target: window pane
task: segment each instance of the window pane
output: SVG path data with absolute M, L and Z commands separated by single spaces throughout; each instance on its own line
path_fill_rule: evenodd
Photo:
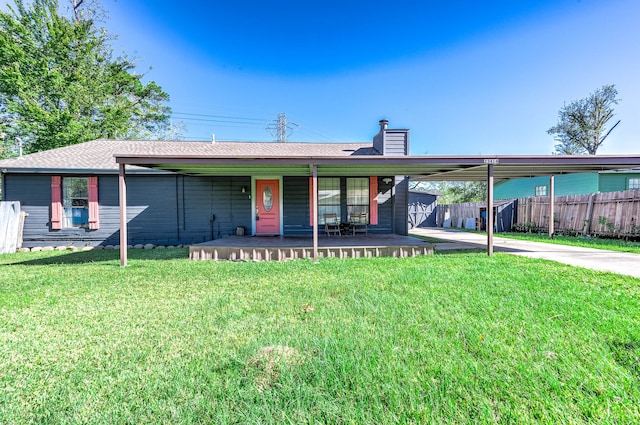
M 64 177 L 63 180 L 63 227 L 67 228 L 80 227 L 88 227 L 88 178 L 84 177 Z
M 629 189 L 640 189 L 640 178 L 630 178 L 629 181 Z
M 318 201 L 319 205 L 340 205 L 340 178 L 318 178 Z
M 336 214 L 337 219 L 340 223 L 341 220 L 340 215 L 340 207 L 339 205 L 335 206 L 320 206 L 319 204 L 318 208 L 319 218 L 318 222 L 321 226 L 325 224 L 324 215 L 327 214 Z
M 368 217 L 369 209 L 369 178 L 347 178 L 346 184 L 347 188 L 347 207 L 348 221 L 352 220 L 351 215 L 366 214 Z
M 341 217 L 340 196 L 340 178 L 318 178 L 318 222 L 320 225 L 324 225 L 324 214 L 336 214 L 338 221 L 342 221 Z
M 547 187 L 545 186 L 536 186 L 535 189 L 535 196 L 546 196 L 547 194 Z
M 74 202 L 81 202 L 81 200 L 86 200 L 88 204 L 88 178 L 78 178 L 64 177 L 63 180 L 63 202 L 65 206 L 73 206 Z
M 263 205 L 264 209 L 268 212 L 271 211 L 272 207 L 273 199 L 272 191 L 268 185 L 264 190 L 263 195 Z

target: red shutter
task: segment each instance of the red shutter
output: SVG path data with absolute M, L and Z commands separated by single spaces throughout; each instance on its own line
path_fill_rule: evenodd
M 99 229 L 99 214 L 98 191 L 98 176 L 88 178 L 89 212 L 89 230 L 95 230 Z
M 52 176 L 51 179 L 51 229 L 58 230 L 62 228 L 62 202 L 61 198 L 62 194 L 61 187 L 61 176 Z
M 313 226 L 316 215 L 315 211 L 313 207 L 313 177 L 309 177 L 309 201 L 310 221 L 310 226 Z
M 374 225 L 378 225 L 378 180 L 377 176 L 370 176 L 370 182 L 369 186 L 370 192 L 370 196 L 369 205 L 370 209 L 369 220 L 369 224 Z

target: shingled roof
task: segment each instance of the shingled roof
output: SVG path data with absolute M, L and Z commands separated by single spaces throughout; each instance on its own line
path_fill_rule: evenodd
M 118 168 L 114 158 L 115 154 L 133 155 L 204 156 L 214 156 L 238 158 L 303 157 L 345 157 L 365 155 L 380 155 L 370 143 L 305 143 L 289 142 L 285 143 L 267 142 L 214 142 L 155 141 L 125 140 L 105 140 L 101 139 L 26 155 L 22 157 L 0 160 L 0 169 L 4 172 L 56 171 L 77 172 L 117 172 Z M 156 171 L 140 167 L 131 167 L 131 171 L 157 172 Z

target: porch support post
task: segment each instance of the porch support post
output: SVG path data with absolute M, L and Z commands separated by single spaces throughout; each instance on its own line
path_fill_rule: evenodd
M 126 214 L 127 204 L 126 181 L 125 164 L 120 163 L 119 166 L 119 196 L 120 218 L 120 263 L 121 267 L 127 266 L 127 245 L 128 241 L 127 232 L 127 219 Z
M 554 175 L 551 175 L 549 182 L 549 238 L 553 238 L 554 232 L 554 216 L 555 198 L 554 191 L 555 193 L 554 186 Z
M 486 214 L 487 218 L 486 222 L 487 238 L 487 252 L 488 256 L 493 256 L 493 231 L 494 227 L 493 204 L 493 194 L 494 172 L 494 164 L 488 164 L 487 175 L 487 207 Z
M 313 209 L 312 214 L 316 215 L 312 218 L 313 226 L 313 249 L 314 263 L 318 263 L 318 197 L 318 188 L 317 165 L 313 164 L 312 189 L 312 201 Z

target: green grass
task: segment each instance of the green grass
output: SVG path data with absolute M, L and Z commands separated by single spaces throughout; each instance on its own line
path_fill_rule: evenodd
M 463 423 L 639 423 L 640 414 L 640 279 L 574 268 L 560 264 L 500 254 L 455 254 L 406 259 L 323 260 L 318 264 L 302 260 L 280 263 L 193 262 L 186 260 L 186 250 L 132 251 L 129 268 L 118 267 L 118 251 L 71 253 L 30 253 L 0 256 L 0 423 L 260 423 L 322 424 Z
M 628 241 L 621 239 L 614 239 L 592 238 L 578 237 L 557 235 L 551 240 L 547 234 L 519 233 L 496 233 L 495 236 L 529 241 L 550 243 L 609 250 L 623 252 L 640 253 L 640 242 Z

